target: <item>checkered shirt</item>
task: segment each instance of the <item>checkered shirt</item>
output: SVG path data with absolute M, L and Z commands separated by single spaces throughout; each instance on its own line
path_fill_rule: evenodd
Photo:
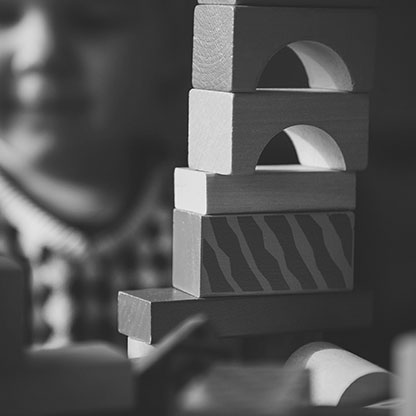
M 24 262 L 30 266 L 32 282 L 32 324 L 34 345 L 45 347 L 60 347 L 74 341 L 103 340 L 122 345 L 126 338 L 117 333 L 117 291 L 171 285 L 171 240 L 172 218 L 171 191 L 164 192 L 165 174 L 153 178 L 153 182 L 149 183 L 147 193 L 142 196 L 126 220 L 116 229 L 92 238 L 65 224 L 37 205 L 14 186 L 4 175 L 0 174 L 0 251 Z

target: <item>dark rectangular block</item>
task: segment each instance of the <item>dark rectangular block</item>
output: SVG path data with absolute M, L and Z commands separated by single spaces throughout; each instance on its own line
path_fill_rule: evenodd
M 199 299 L 173 288 L 149 289 L 119 293 L 118 315 L 119 323 L 119 331 L 123 334 L 148 343 L 155 343 L 183 321 L 194 314 L 201 313 L 206 315 L 220 336 L 246 336 L 285 332 L 342 329 L 369 326 L 372 318 L 372 295 L 368 292 L 357 291 L 346 293 L 331 293 L 307 295 L 286 295 L 213 298 Z
M 236 5 L 265 6 L 279 6 L 302 7 L 329 7 L 333 8 L 335 7 L 350 8 L 375 7 L 380 5 L 380 0 L 199 0 L 198 4 L 211 4 L 232 5 Z
M 353 212 L 313 212 L 258 214 L 202 215 L 185 211 L 175 210 L 174 215 L 173 286 L 196 297 L 258 295 L 284 293 L 307 293 L 345 291 L 352 290 L 353 286 L 354 218 Z

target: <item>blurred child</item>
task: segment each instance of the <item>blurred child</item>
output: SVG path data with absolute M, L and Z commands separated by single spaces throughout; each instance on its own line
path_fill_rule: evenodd
M 60 346 L 74 340 L 96 339 L 117 340 L 116 322 L 117 290 L 166 285 L 170 282 L 171 222 L 171 169 L 185 145 L 183 122 L 186 118 L 186 98 L 185 49 L 183 45 L 180 7 L 179 2 L 139 0 L 0 0 L 0 250 L 28 261 L 32 269 L 34 338 L 37 344 Z

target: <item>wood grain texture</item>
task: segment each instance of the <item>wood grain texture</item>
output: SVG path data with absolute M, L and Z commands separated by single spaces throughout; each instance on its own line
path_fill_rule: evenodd
M 295 370 L 284 368 L 271 363 L 262 365 L 220 364 L 212 367 L 207 374 L 192 382 L 179 394 L 178 401 L 177 413 L 184 416 L 197 415 L 213 415 L 270 416 L 299 415 L 298 410 L 307 407 L 310 403 L 310 391 L 309 372 L 304 370 Z
M 372 295 L 368 292 L 357 291 L 345 293 L 324 293 L 307 295 L 289 295 L 237 297 L 199 299 L 173 288 L 149 289 L 119 293 L 118 313 L 119 319 L 119 331 L 128 336 L 150 343 L 156 343 L 186 318 L 198 313 L 204 313 L 222 337 L 257 335 L 284 332 L 342 329 L 368 326 L 372 319 Z
M 347 172 L 329 171 L 304 167 L 300 165 L 291 166 L 258 166 L 254 175 L 221 175 L 185 168 L 176 168 L 175 173 L 175 205 L 177 209 L 203 214 L 247 213 L 325 210 L 354 210 L 356 205 L 356 174 Z
M 354 215 L 350 212 L 340 212 L 272 214 L 254 214 L 205 216 L 184 211 L 174 210 L 173 257 L 173 286 L 196 297 L 256 295 L 284 293 L 305 293 L 352 290 L 353 286 L 354 222 Z
M 346 8 L 350 7 L 359 8 L 374 7 L 380 4 L 380 0 L 199 0 L 198 4 L 211 4 L 234 5 L 268 6 L 278 6 L 317 7 L 339 7 Z
M 15 371 L 0 374 L 1 391 L 0 396 L 0 407 L 3 414 L 10 416 L 35 416 L 87 414 L 126 410 L 134 408 L 133 385 L 133 380 L 129 361 L 119 352 L 107 346 L 95 344 L 87 344 L 80 346 L 74 346 L 58 350 L 42 351 L 27 351 L 23 365 Z
M 365 169 L 367 165 L 369 114 L 368 95 L 304 90 L 285 90 L 260 91 L 255 94 L 232 93 L 198 90 L 191 90 L 189 100 L 190 111 L 189 118 L 189 149 L 188 162 L 190 168 L 220 174 L 250 174 L 254 172 L 261 154 L 268 143 L 279 133 L 284 130 L 290 137 L 295 148 L 301 165 L 329 169 L 356 171 Z
M 26 298 L 29 292 L 28 283 L 25 278 L 23 270 L 12 260 L 4 256 L 0 256 L 0 367 L 14 366 L 19 362 L 22 356 L 28 324 L 26 316 L 27 302 Z
M 376 20 L 374 11 L 369 9 L 304 8 L 292 7 L 261 7 L 214 5 L 198 5 L 195 10 L 194 31 L 193 86 L 200 89 L 239 92 L 248 92 L 255 91 L 262 73 L 268 62 L 279 50 L 288 45 L 292 48 L 304 65 L 309 81 L 309 85 L 314 88 L 324 88 L 360 92 L 368 92 L 372 89 L 376 30 Z
M 286 364 L 291 368 L 311 370 L 311 399 L 313 405 L 320 406 L 363 407 L 392 398 L 390 386 L 396 381 L 392 374 L 382 368 L 358 356 L 335 345 L 324 342 L 313 342 L 303 346 L 292 354 Z

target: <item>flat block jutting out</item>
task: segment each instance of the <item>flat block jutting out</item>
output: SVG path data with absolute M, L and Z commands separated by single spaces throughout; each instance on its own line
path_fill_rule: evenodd
M 27 328 L 26 315 L 25 311 L 26 307 L 26 295 L 29 289 L 26 285 L 25 276 L 23 270 L 12 260 L 4 256 L 0 256 L 0 367 L 16 365 L 21 359 L 24 347 Z
M 173 258 L 173 286 L 196 297 L 258 295 L 278 293 L 305 293 L 352 290 L 353 286 L 354 218 L 353 212 L 294 213 L 286 214 L 253 214 L 205 216 L 175 209 L 174 215 Z
M 356 205 L 356 177 L 355 173 L 332 171 L 306 167 L 299 165 L 258 166 L 254 175 L 221 175 L 184 168 L 176 168 L 175 173 L 175 205 L 177 209 L 194 212 L 205 215 L 210 214 L 264 212 L 271 212 L 343 210 L 354 210 Z
M 305 8 L 291 7 L 261 7 L 214 5 L 198 5 L 195 10 L 194 28 L 193 81 L 194 88 L 234 92 L 252 92 L 256 90 L 261 75 L 269 60 L 281 49 L 288 46 L 295 52 L 304 65 L 309 81 L 310 87 L 359 92 L 367 92 L 371 90 L 373 82 L 373 70 L 375 50 L 376 24 L 375 12 L 370 9 Z
M 372 295 L 368 292 L 325 293 L 306 295 L 290 295 L 237 297 L 199 299 L 173 288 L 149 289 L 119 293 L 118 311 L 119 331 L 123 334 L 148 343 L 156 343 L 180 323 L 194 314 L 204 313 L 217 331 L 218 335 L 223 337 L 232 336 L 258 335 L 285 332 L 343 329 L 369 326 L 372 318 Z
M 233 93 L 199 90 L 191 90 L 189 98 L 189 151 L 188 160 L 190 168 L 220 174 L 253 174 L 264 147 L 279 133 L 285 131 L 290 137 L 295 148 L 301 165 L 330 169 L 356 171 L 365 169 L 367 165 L 369 117 L 369 100 L 367 94 L 357 94 L 303 90 L 282 90 L 260 91 L 254 94 Z

